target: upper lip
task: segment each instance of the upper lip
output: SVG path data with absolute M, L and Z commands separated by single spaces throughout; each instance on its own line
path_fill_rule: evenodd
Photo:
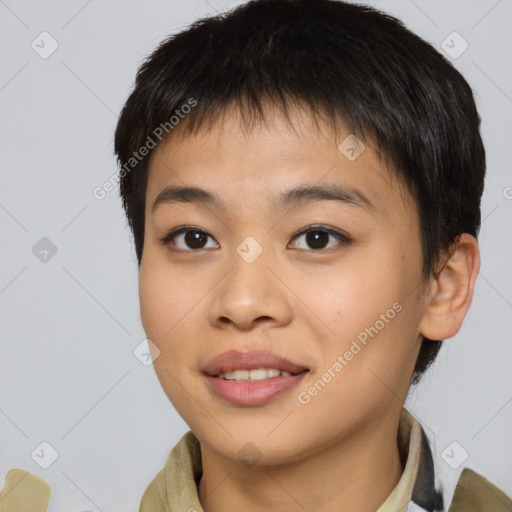
M 299 373 L 308 369 L 305 367 L 290 361 L 278 355 L 266 350 L 256 350 L 245 352 L 241 352 L 233 350 L 221 354 L 210 360 L 203 369 L 203 372 L 208 375 L 213 376 L 226 372 L 240 369 L 249 370 L 261 368 L 273 368 L 292 373 Z

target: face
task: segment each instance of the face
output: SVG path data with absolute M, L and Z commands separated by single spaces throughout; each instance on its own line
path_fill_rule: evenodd
M 258 125 L 248 133 L 243 132 L 235 115 L 227 117 L 222 125 L 197 135 L 177 137 L 156 148 L 150 163 L 145 214 L 145 237 L 139 284 L 142 323 L 148 339 L 154 344 L 154 367 L 167 396 L 202 444 L 229 459 L 238 460 L 243 446 L 252 442 L 267 464 L 297 460 L 387 423 L 396 423 L 407 392 L 420 345 L 419 326 L 424 308 L 419 222 L 412 199 L 368 144 L 356 159 L 360 145 L 352 151 L 348 132 L 336 137 L 326 128 L 319 130 L 308 116 L 294 116 L 294 130 L 279 116 L 269 126 Z M 295 364 L 300 375 L 271 377 L 263 383 L 226 381 L 204 374 L 214 357 L 229 352 L 268 351 Z M 211 193 L 218 201 L 203 201 L 199 194 L 161 194 L 167 187 L 195 187 Z M 289 196 L 290 189 L 316 187 L 322 189 Z M 266 366 L 279 366 L 270 359 Z

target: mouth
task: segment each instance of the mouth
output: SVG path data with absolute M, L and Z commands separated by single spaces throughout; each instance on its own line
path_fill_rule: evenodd
M 213 376 L 221 379 L 240 382 L 240 381 L 251 382 L 257 382 L 279 377 L 288 377 L 298 375 L 310 370 L 305 369 L 299 372 L 294 373 L 276 368 L 257 368 L 252 370 L 238 369 L 231 371 L 221 372 Z
M 266 350 L 254 350 L 246 352 L 241 352 L 233 350 L 221 354 L 212 359 L 202 370 L 204 374 L 229 380 L 262 380 L 268 378 L 274 378 L 280 376 L 286 376 L 295 375 L 309 370 L 306 366 L 291 361 L 283 357 Z
M 250 406 L 262 405 L 276 398 L 297 385 L 311 369 L 267 351 L 261 351 L 241 352 L 233 351 L 227 352 L 213 359 L 203 370 L 208 382 L 210 390 L 216 397 L 235 405 Z

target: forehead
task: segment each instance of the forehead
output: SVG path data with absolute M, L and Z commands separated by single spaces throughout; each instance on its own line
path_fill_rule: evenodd
M 190 187 L 207 191 L 195 193 L 196 198 L 220 209 L 237 202 L 240 207 L 249 197 L 252 202 L 265 197 L 269 207 L 285 206 L 291 190 L 302 187 L 331 189 L 332 193 L 345 194 L 348 199 L 347 204 L 358 202 L 387 215 L 389 207 L 401 202 L 404 209 L 415 207 L 406 190 L 380 157 L 371 144 L 360 140 L 343 127 L 336 133 L 325 124 L 315 123 L 311 115 L 295 114 L 290 122 L 280 115 L 264 123 L 255 123 L 250 130 L 242 128 L 238 115 L 226 115 L 223 120 L 193 134 L 177 131 L 157 146 L 150 161 L 146 202 L 146 212 L 151 213 L 165 194 L 165 189 L 174 189 L 166 197 L 180 200 L 177 188 Z M 183 192 L 190 197 L 194 192 Z

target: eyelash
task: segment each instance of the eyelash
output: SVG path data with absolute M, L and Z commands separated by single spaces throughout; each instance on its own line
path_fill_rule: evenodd
M 198 252 L 204 249 L 172 249 L 170 246 L 173 239 L 179 235 L 190 231 L 206 235 L 213 239 L 213 237 L 204 229 L 191 226 L 186 226 L 172 230 L 162 237 L 158 239 L 161 244 L 170 248 L 170 250 L 177 252 Z M 352 239 L 340 231 L 331 227 L 323 225 L 312 225 L 296 233 L 292 237 L 292 241 L 310 232 L 324 232 L 335 237 L 339 240 L 341 246 L 348 246 L 352 241 Z M 327 252 L 332 250 L 334 248 L 331 247 L 326 249 L 300 249 L 316 252 Z

